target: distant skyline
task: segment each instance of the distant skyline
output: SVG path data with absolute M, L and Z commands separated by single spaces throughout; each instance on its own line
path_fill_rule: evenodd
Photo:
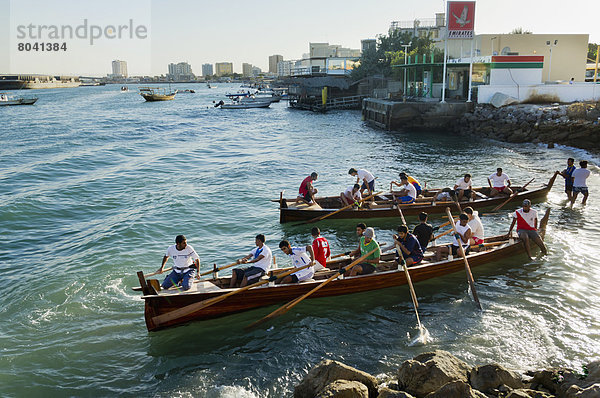
M 168 63 L 189 62 L 195 74 L 202 75 L 202 63 L 233 62 L 234 72 L 242 73 L 242 63 L 248 63 L 268 71 L 268 56 L 281 53 L 285 60 L 298 59 L 308 51 L 309 42 L 327 42 L 353 48 L 360 48 L 360 41 L 386 33 L 392 21 L 410 21 L 416 18 L 431 19 L 439 12 L 445 12 L 445 0 L 422 0 L 418 2 L 383 0 L 372 2 L 348 0 L 343 3 L 305 0 L 300 8 L 299 3 L 270 0 L 257 0 L 250 2 L 232 0 L 228 3 L 202 1 L 132 0 L 127 2 L 112 0 L 77 2 L 66 0 L 0 0 L 0 9 L 11 11 L 0 15 L 0 56 L 0 73 L 27 73 L 68 74 L 88 76 L 104 76 L 111 73 L 111 62 L 116 59 L 127 61 L 129 75 L 166 75 Z M 600 43 L 600 24 L 597 20 L 597 2 L 592 0 L 568 2 L 553 0 L 516 1 L 477 0 L 476 6 L 475 34 L 492 33 L 507 33 L 518 27 L 537 33 L 569 33 L 590 34 L 590 42 Z M 148 28 L 147 38 L 99 39 L 92 45 L 84 39 L 51 40 L 55 42 L 68 42 L 68 51 L 52 53 L 17 51 L 17 44 L 25 40 L 17 39 L 17 25 L 81 25 L 85 18 L 91 24 L 103 27 L 125 24 L 132 20 L 133 24 Z

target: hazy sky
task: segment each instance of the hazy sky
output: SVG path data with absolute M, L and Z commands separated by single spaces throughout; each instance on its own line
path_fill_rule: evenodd
M 48 0 L 0 0 L 0 73 L 37 73 L 103 76 L 111 72 L 111 60 L 118 59 L 127 61 L 130 75 L 167 74 L 167 63 L 186 61 L 190 63 L 195 73 L 200 75 L 202 63 L 234 62 L 234 71 L 241 72 L 242 61 L 268 70 L 268 55 L 281 54 L 286 59 L 297 59 L 308 51 L 308 42 L 327 42 L 353 48 L 360 48 L 360 40 L 386 33 L 392 20 L 407 21 L 434 17 L 436 12 L 445 12 L 445 2 L 441 0 L 385 0 L 367 1 L 348 0 L 341 2 L 306 0 L 301 2 L 280 0 L 227 1 L 108 0 L 102 1 Z M 515 27 L 521 27 L 534 33 L 582 33 L 590 35 L 590 42 L 600 43 L 600 26 L 597 1 L 585 0 L 562 1 L 554 0 L 477 0 L 475 33 L 507 33 Z M 18 38 L 18 26 L 64 25 L 81 26 L 85 20 L 101 29 L 133 22 L 134 28 L 141 25 L 148 29 L 145 38 L 125 37 L 111 39 L 100 38 L 91 46 L 88 38 L 58 39 L 51 42 L 67 43 L 67 52 L 18 51 L 19 43 L 40 41 L 30 38 Z

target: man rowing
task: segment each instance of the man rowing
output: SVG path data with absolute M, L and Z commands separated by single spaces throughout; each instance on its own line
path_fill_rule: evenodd
M 463 200 L 463 198 L 470 199 L 475 199 L 475 193 L 472 188 L 472 183 L 471 176 L 468 172 L 462 178 L 458 179 L 453 189 L 454 189 L 456 193 L 457 199 L 459 201 Z
M 312 227 L 311 234 L 313 239 L 312 246 L 314 257 L 316 261 L 315 270 L 318 271 L 327 267 L 327 260 L 329 260 L 331 256 L 331 252 L 330 248 L 329 243 L 326 238 L 322 237 L 320 234 L 320 229 L 317 227 Z
M 381 252 L 379 245 L 375 239 L 375 233 L 373 227 L 367 227 L 364 231 L 359 243 L 359 247 L 350 253 L 350 257 L 359 257 L 364 255 L 375 249 L 377 250 L 371 254 L 360 263 L 351 268 L 348 273 L 349 277 L 357 275 L 364 275 L 373 273 L 376 269 L 376 265 L 379 263 Z
M 172 257 L 174 264 L 171 273 L 165 279 L 161 285 L 163 289 L 168 289 L 173 286 L 177 286 L 180 282 L 183 290 L 186 291 L 191 288 L 193 281 L 200 264 L 198 255 L 192 246 L 187 244 L 186 236 L 182 235 L 178 235 L 175 239 L 175 245 L 169 246 L 163 258 L 162 263 L 157 273 L 162 273 L 165 265 L 169 257 Z
M 547 249 L 537 230 L 538 222 L 537 215 L 537 211 L 531 208 L 531 202 L 528 198 L 523 201 L 523 207 L 515 211 L 512 222 L 507 235 L 510 236 L 514 226 L 517 225 L 517 233 L 519 237 L 523 242 L 529 259 L 532 260 L 530 245 L 529 240 L 533 240 L 540 248 L 543 255 L 547 255 Z
M 497 168 L 497 172 L 492 174 L 488 177 L 488 181 L 490 188 L 490 197 L 494 197 L 500 194 L 510 195 L 514 192 L 510 188 L 511 182 L 507 174 L 503 173 L 502 168 Z
M 407 267 L 413 265 L 419 264 L 423 259 L 423 250 L 419 242 L 415 236 L 408 232 L 407 226 L 402 225 L 397 228 L 398 234 L 393 236 L 395 245 L 397 243 Z M 396 260 L 399 264 L 401 261 L 399 257 L 400 253 L 396 252 Z
M 455 226 L 455 233 L 452 244 L 448 246 L 439 246 L 436 251 L 436 257 L 437 261 L 441 261 L 443 256 L 448 256 L 450 252 L 454 256 L 456 256 L 459 250 L 459 244 L 462 246 L 466 256 L 470 250 L 470 244 L 469 244 L 472 233 L 470 226 L 468 224 L 469 219 L 466 213 L 461 213 L 459 216 L 459 222 Z
M 433 240 L 434 236 L 433 232 L 434 232 L 433 226 L 427 222 L 428 214 L 424 212 L 421 212 L 418 217 L 419 217 L 420 223 L 413 229 L 413 233 L 416 237 L 420 245 L 423 252 L 427 249 L 429 242 Z
M 318 173 L 313 171 L 310 175 L 303 180 L 299 188 L 299 193 L 297 201 L 303 201 L 308 204 L 315 203 L 315 196 L 318 191 L 317 189 L 313 187 L 313 181 L 316 181 L 318 177 Z
M 246 268 L 237 268 L 233 269 L 232 275 L 229 288 L 238 287 L 236 286 L 243 287 L 250 283 L 255 283 L 270 270 L 272 263 L 272 251 L 265 243 L 265 236 L 262 234 L 258 234 L 255 238 L 256 247 L 246 256 L 237 260 L 237 264 L 253 264 Z
M 282 240 L 279 245 L 279 248 L 287 255 L 291 257 L 293 268 L 299 268 L 311 263 L 310 267 L 300 270 L 283 278 L 275 283 L 282 284 L 298 283 L 312 278 L 314 274 L 314 255 L 312 246 L 298 247 L 292 247 L 288 240 Z
M 355 184 L 352 186 L 348 186 L 346 190 L 340 194 L 340 198 L 343 206 L 347 206 L 354 203 L 355 204 L 363 198 L 360 192 L 360 184 Z
M 405 174 L 401 174 L 400 178 L 402 179 L 400 184 L 394 181 L 391 182 L 393 183 L 401 188 L 399 193 L 400 197 L 397 200 L 402 204 L 409 204 L 415 202 L 417 196 L 417 192 L 415 186 L 408 181 L 408 176 Z
M 484 243 L 484 228 L 477 211 L 470 207 L 465 207 L 463 210 L 467 215 L 469 219 L 468 224 L 471 228 L 472 234 L 469 242 L 471 246 L 475 246 Z
M 349 175 L 358 177 L 356 183 L 362 183 L 360 189 L 362 194 L 364 194 L 364 191 L 367 190 L 369 196 L 374 192 L 374 188 L 375 178 L 372 173 L 364 169 L 359 169 L 351 168 L 348 173 Z

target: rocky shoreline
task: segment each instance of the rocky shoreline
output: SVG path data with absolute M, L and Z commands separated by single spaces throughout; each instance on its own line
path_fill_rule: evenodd
M 294 398 L 480 398 L 589 398 L 600 397 L 600 359 L 583 367 L 581 373 L 568 368 L 556 368 L 529 372 L 522 374 L 509 370 L 498 364 L 491 364 L 473 367 L 445 351 L 437 350 L 421 354 L 410 360 L 405 361 L 394 375 L 385 380 L 378 381 L 376 377 L 336 361 L 324 360 L 311 369 L 302 381 L 294 388 Z
M 560 144 L 584 149 L 595 150 L 600 150 L 600 102 L 580 102 L 566 105 L 557 104 L 547 105 L 520 104 L 514 105 L 509 105 L 497 108 L 491 105 L 477 105 L 472 112 L 466 113 L 459 119 L 453 123 L 452 128 L 456 133 L 467 136 L 473 136 L 490 138 L 508 142 L 520 143 L 524 142 L 554 144 Z

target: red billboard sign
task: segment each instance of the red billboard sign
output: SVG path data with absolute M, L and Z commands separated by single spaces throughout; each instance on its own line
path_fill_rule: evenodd
M 448 6 L 447 17 L 448 39 L 472 39 L 473 37 L 475 12 L 475 1 L 448 1 L 447 6 Z

